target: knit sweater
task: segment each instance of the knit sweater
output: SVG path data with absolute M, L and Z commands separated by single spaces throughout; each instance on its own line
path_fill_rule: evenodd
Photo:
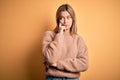
M 88 52 L 87 47 L 84 41 L 80 35 L 76 35 L 72 36 L 70 34 L 66 33 L 62 34 L 58 33 L 56 33 L 53 31 L 48 31 L 46 32 L 45 32 L 43 40 L 43 46 L 42 50 L 45 61 L 45 72 L 47 76 L 64 77 L 72 78 L 76 78 L 80 77 L 80 72 L 86 71 L 88 68 Z M 55 63 L 57 63 L 57 66 L 56 67 L 52 66 L 49 65 Z

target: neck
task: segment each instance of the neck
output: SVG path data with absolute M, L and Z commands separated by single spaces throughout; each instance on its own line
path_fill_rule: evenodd
M 67 29 L 64 33 L 64 35 L 70 35 L 70 31 L 68 30 Z
M 70 30 L 69 29 L 66 29 L 65 33 L 66 32 L 70 33 Z

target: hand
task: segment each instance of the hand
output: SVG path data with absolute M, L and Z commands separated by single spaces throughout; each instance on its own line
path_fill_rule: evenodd
M 61 22 L 59 25 L 59 33 L 62 34 L 63 34 L 64 31 L 65 33 L 66 27 L 64 26 L 62 26 Z
M 57 63 L 53 63 L 52 66 L 57 67 Z

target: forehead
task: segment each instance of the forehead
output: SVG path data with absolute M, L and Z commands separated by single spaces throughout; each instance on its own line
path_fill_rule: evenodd
M 61 11 L 60 16 L 65 17 L 66 16 L 70 16 L 70 14 L 66 11 Z

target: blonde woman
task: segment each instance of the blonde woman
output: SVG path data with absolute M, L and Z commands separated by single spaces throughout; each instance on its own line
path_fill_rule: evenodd
M 57 25 L 55 29 L 53 31 L 49 31 L 45 32 L 45 34 L 43 40 L 43 52 L 45 63 L 44 62 L 45 66 L 46 80 L 78 80 L 80 76 L 80 72 L 86 71 L 88 68 L 88 52 L 87 47 L 84 41 L 81 36 L 77 34 L 77 30 L 75 14 L 73 8 L 68 4 L 62 4 L 58 9 L 56 13 L 56 21 Z

